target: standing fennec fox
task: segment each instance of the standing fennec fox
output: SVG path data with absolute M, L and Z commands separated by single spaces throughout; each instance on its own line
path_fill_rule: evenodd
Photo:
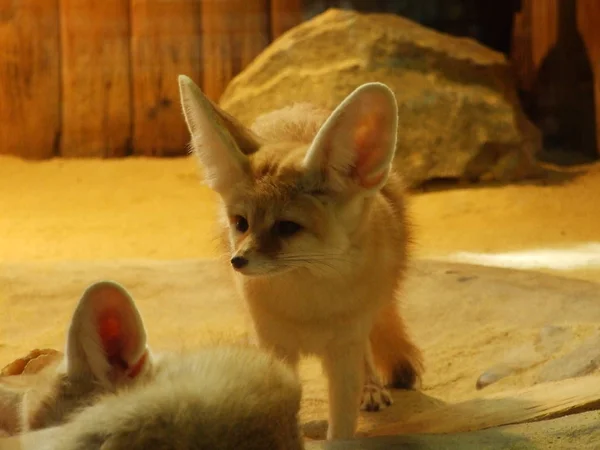
M 17 424 L 4 432 L 17 436 L 0 440 L 0 449 L 18 448 L 41 450 L 82 450 L 103 449 L 122 450 L 163 449 L 232 450 L 301 450 L 303 446 L 297 418 L 300 406 L 301 388 L 296 376 L 285 364 L 267 353 L 251 347 L 224 345 L 181 354 L 167 353 L 153 355 L 146 344 L 146 333 L 134 302 L 125 289 L 113 282 L 101 282 L 91 286 L 80 300 L 70 324 L 64 360 L 57 365 L 50 366 L 33 378 L 26 389 L 9 388 L 0 382 L 0 414 L 7 424 Z
M 296 368 L 300 354 L 315 354 L 321 358 L 329 388 L 329 421 L 328 438 L 349 438 L 354 436 L 359 408 L 374 411 L 392 402 L 375 367 L 380 369 L 389 385 L 399 388 L 412 388 L 419 378 L 422 370 L 420 351 L 410 340 L 396 306 L 395 295 L 405 270 L 407 255 L 407 224 L 401 182 L 391 169 L 396 144 L 397 112 L 395 97 L 388 87 L 379 83 L 366 84 L 353 91 L 331 114 L 309 104 L 299 104 L 261 116 L 249 130 L 207 99 L 196 85 L 187 76 L 179 76 L 182 107 L 191 136 L 191 144 L 203 167 L 207 183 L 221 197 L 224 240 L 228 246 L 237 284 L 248 306 L 258 344 L 270 350 Z

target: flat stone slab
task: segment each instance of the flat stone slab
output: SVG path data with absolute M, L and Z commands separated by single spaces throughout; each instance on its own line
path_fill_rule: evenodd
M 557 359 L 547 362 L 540 370 L 538 374 L 538 381 L 543 382 L 554 381 L 583 376 L 597 371 L 600 366 L 600 333 L 584 341 L 581 345 L 571 352 Z
M 358 439 L 353 441 L 337 442 L 309 442 L 305 445 L 306 450 L 505 450 L 509 449 L 528 450 L 596 450 L 600 441 L 600 413 L 593 411 L 556 419 L 484 430 L 474 432 L 439 435 L 405 435 Z

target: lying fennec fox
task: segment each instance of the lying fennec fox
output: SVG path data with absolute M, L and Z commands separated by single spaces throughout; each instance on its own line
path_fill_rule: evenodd
M 286 365 L 259 349 L 239 346 L 219 346 L 183 354 L 152 354 L 146 344 L 146 334 L 141 318 L 131 297 L 121 286 L 111 282 L 100 282 L 89 287 L 80 300 L 69 328 L 65 356 L 62 362 L 37 375 L 25 390 L 0 386 L 0 414 L 5 418 L 20 416 L 16 429 L 6 431 L 22 435 L 0 440 L 0 448 L 22 448 L 64 450 L 104 449 L 119 450 L 158 449 L 268 449 L 295 450 L 303 447 L 297 416 L 300 405 L 301 389 L 295 374 Z
M 359 408 L 377 410 L 392 401 L 375 367 L 379 368 L 388 384 L 398 388 L 412 388 L 420 377 L 422 369 L 420 350 L 410 341 L 395 302 L 395 295 L 406 267 L 408 230 L 402 186 L 392 167 L 397 131 L 397 108 L 394 95 L 388 87 L 379 83 L 365 84 L 354 91 L 331 113 L 307 104 L 299 104 L 261 116 L 249 130 L 207 99 L 196 85 L 187 76 L 179 76 L 180 94 L 185 118 L 191 135 L 191 145 L 203 168 L 207 184 L 219 194 L 222 206 L 223 240 L 228 249 L 237 284 L 248 306 L 258 344 L 272 351 L 295 368 L 302 353 L 320 356 L 329 384 L 329 438 L 349 438 L 354 435 Z

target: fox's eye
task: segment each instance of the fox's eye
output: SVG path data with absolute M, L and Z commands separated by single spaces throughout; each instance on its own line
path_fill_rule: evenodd
M 302 230 L 302 226 L 294 222 L 290 221 L 280 221 L 275 224 L 275 230 L 278 235 L 284 237 L 289 237 L 297 233 Z
M 234 222 L 236 230 L 241 233 L 245 233 L 248 230 L 249 226 L 247 219 L 241 216 L 238 215 L 234 217 Z

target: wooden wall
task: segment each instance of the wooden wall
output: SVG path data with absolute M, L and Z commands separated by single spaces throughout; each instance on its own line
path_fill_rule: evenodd
M 120 157 L 129 155 L 165 156 L 184 155 L 189 138 L 180 110 L 177 81 L 177 74 L 188 74 L 216 101 L 227 83 L 275 38 L 302 20 L 301 0 L 0 0 L 0 154 L 11 154 L 30 159 L 57 157 Z
M 54 157 L 120 157 L 129 155 L 172 156 L 185 154 L 188 137 L 180 111 L 176 78 L 179 73 L 185 73 L 197 81 L 211 98 L 217 100 L 229 81 L 274 39 L 309 16 L 333 6 L 346 6 L 361 10 L 395 11 L 400 3 L 388 0 L 177 0 L 0 0 L 0 154 L 11 154 L 33 159 Z M 600 0 L 520 0 L 521 9 L 515 16 L 511 56 L 528 111 L 543 130 L 551 135 L 557 126 L 570 135 L 563 145 L 590 147 L 600 153 Z M 558 37 L 567 4 L 576 5 L 576 23 L 570 34 L 577 35 L 579 44 Z M 573 44 L 583 49 L 573 64 Z
M 576 151 L 591 158 L 600 156 L 600 0 L 521 0 L 521 10 L 515 18 L 512 59 L 527 111 L 544 134 L 546 147 L 560 147 L 565 151 Z
M 26 158 L 46 158 L 53 155 L 57 146 L 61 128 L 61 65 L 60 56 L 59 5 L 58 0 L 24 0 L 20 1 L 0 0 L 0 153 L 20 155 Z

